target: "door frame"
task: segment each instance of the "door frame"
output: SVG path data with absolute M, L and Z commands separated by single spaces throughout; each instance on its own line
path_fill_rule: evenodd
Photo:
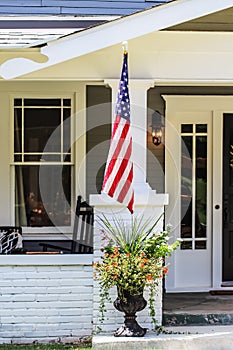
M 213 110 L 213 140 L 218 140 L 219 144 L 216 148 L 213 141 L 213 173 L 214 175 L 212 180 L 213 182 L 213 189 L 212 193 L 213 199 L 212 211 L 213 223 L 213 252 L 212 271 L 213 269 L 212 279 L 213 283 L 212 288 L 215 289 L 220 289 L 222 284 L 222 271 L 223 261 L 222 263 L 223 256 L 222 252 L 223 230 L 222 224 L 223 208 L 222 209 L 223 201 L 222 190 L 217 191 L 218 188 L 222 189 L 223 187 L 223 126 L 223 118 L 224 110 Z M 219 209 L 214 208 L 216 205 L 220 205 Z M 233 101 L 232 103 L 232 109 L 233 107 Z
M 212 196 L 210 209 L 211 209 L 212 228 L 211 267 L 211 285 L 209 289 L 222 289 L 222 236 L 222 217 L 223 213 L 222 206 L 222 196 L 223 174 L 223 158 L 222 154 L 223 150 L 223 113 L 233 113 L 233 95 L 229 96 L 201 95 L 162 95 L 166 103 L 166 120 L 170 122 L 174 120 L 174 126 L 176 127 L 175 117 L 178 112 L 210 112 L 212 116 L 212 165 L 210 168 L 210 180 L 212 183 Z M 168 275 L 166 285 L 172 288 L 168 287 L 168 291 L 188 291 L 183 288 L 183 290 L 176 289 L 176 285 L 175 281 L 176 277 L 176 273 L 175 266 L 176 260 L 175 253 L 171 260 L 171 274 Z M 169 192 L 169 163 L 169 150 L 165 146 L 165 190 Z M 166 137 L 165 135 L 167 141 L 169 137 L 169 126 L 165 129 Z M 192 291 L 204 291 L 201 287 Z M 168 208 L 168 213 L 172 212 L 173 208 Z M 221 207 L 219 209 L 215 208 L 217 204 Z

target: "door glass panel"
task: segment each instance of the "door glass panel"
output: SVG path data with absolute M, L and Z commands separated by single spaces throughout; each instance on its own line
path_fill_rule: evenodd
M 186 249 L 192 250 L 192 241 L 184 241 L 182 242 L 181 243 L 181 250 L 188 250 Z
M 206 245 L 207 242 L 205 241 L 195 241 L 195 249 L 206 249 L 207 248 Z
M 207 124 L 195 124 L 190 126 L 190 124 L 181 124 L 181 132 L 182 130 L 181 138 L 182 142 L 181 149 L 181 229 L 181 233 L 180 234 L 183 241 L 181 244 L 181 250 L 192 249 L 207 249 L 206 229 L 207 221 L 207 140 Z
M 192 136 L 182 136 L 182 147 L 181 170 L 181 219 L 182 217 L 181 226 L 181 238 L 192 238 L 192 161 L 191 163 L 192 155 L 193 141 Z
M 195 237 L 206 237 L 206 219 L 207 197 L 207 136 L 196 136 L 196 194 L 195 198 L 196 202 L 195 204 L 196 208 Z

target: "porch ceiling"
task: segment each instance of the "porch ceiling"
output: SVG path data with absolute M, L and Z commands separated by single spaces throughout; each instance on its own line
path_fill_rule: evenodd
M 233 30 L 233 7 L 232 7 L 225 10 L 219 11 L 215 13 L 200 17 L 196 19 L 176 25 L 169 28 L 166 30 L 179 31 L 209 31 L 228 32 L 232 32 Z

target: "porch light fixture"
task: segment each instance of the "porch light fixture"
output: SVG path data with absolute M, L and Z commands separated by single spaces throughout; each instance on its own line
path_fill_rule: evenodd
M 155 111 L 152 115 L 152 141 L 154 145 L 158 146 L 161 144 L 162 140 L 162 127 L 164 126 L 162 122 L 162 115 L 157 111 Z

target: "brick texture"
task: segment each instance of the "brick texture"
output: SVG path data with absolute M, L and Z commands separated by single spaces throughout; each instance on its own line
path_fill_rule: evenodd
M 0 274 L 1 278 L 0 283 L 0 343 L 30 343 L 34 341 L 47 341 L 52 340 L 57 341 L 67 338 L 77 338 L 90 335 L 92 331 L 92 300 L 93 290 L 92 269 L 92 265 L 50 266 L 13 266 L 0 266 Z

